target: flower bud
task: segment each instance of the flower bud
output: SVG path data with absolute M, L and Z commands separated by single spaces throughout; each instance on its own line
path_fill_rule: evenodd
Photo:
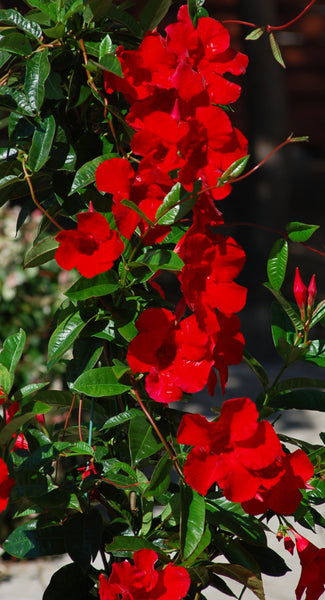
M 297 266 L 296 270 L 294 282 L 294 294 L 296 301 L 301 313 L 302 319 L 304 319 L 304 315 L 305 307 L 307 296 L 307 289 L 302 280 L 300 274 L 299 269 Z
M 308 287 L 308 294 L 307 305 L 308 309 L 311 309 L 314 304 L 317 291 L 316 287 L 315 274 L 313 274 Z

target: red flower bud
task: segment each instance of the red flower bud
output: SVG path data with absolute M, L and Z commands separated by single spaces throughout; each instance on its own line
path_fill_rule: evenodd
M 300 310 L 300 311 L 304 311 L 307 297 L 307 289 L 302 280 L 300 274 L 299 269 L 297 266 L 296 270 L 294 282 L 294 295 L 298 306 Z
M 308 287 L 308 292 L 307 307 L 310 309 L 313 305 L 314 304 L 317 291 L 316 287 L 315 274 L 313 274 Z

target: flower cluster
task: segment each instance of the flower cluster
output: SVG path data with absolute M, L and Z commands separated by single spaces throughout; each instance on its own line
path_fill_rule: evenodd
M 134 563 L 133 565 L 127 560 L 120 563 L 113 563 L 112 568 L 112 572 L 108 580 L 102 573 L 99 577 L 99 592 L 100 600 L 182 600 L 186 595 L 190 585 L 190 578 L 187 570 L 183 567 L 179 567 L 175 566 L 170 563 L 163 569 L 156 570 L 154 566 L 158 558 L 157 554 L 153 550 L 143 550 L 135 551 L 133 559 Z
M 314 273 L 309 283 L 308 290 L 303 282 L 300 275 L 298 266 L 296 269 L 294 283 L 294 294 L 298 307 L 300 311 L 302 321 L 305 322 L 306 320 L 306 313 L 307 315 L 307 319 L 310 319 L 311 314 L 314 304 L 317 292 L 316 287 L 316 279 Z M 307 312 L 306 309 L 306 302 L 307 304 Z
M 185 415 L 181 422 L 177 436 L 178 442 L 194 446 L 187 458 L 184 468 L 185 479 L 190 486 L 202 494 L 206 494 L 211 485 L 216 481 L 227 499 L 242 503 L 244 510 L 250 514 L 261 514 L 269 509 L 281 514 L 293 514 L 302 499 L 301 489 L 307 488 L 306 483 L 313 475 L 313 467 L 307 456 L 301 449 L 286 455 L 271 424 L 264 420 L 258 422 L 258 413 L 255 405 L 249 398 L 237 398 L 224 402 L 219 419 L 215 422 L 209 422 L 206 418 L 199 415 Z

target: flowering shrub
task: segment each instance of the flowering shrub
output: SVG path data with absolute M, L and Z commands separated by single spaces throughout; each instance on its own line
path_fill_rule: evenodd
M 1 455 L 0 509 L 5 509 L 9 499 L 17 517 L 25 517 L 2 544 L 8 554 L 21 558 L 67 553 L 72 561 L 53 575 L 44 594 L 44 600 L 62 599 L 62 591 L 71 600 L 183 600 L 203 600 L 206 587 L 234 596 L 224 577 L 238 582 L 264 600 L 262 573 L 283 576 L 288 569 L 283 559 L 268 547 L 265 531 L 271 516 L 287 549 L 293 551 L 292 530 L 303 569 L 295 596 L 315 600 L 323 593 L 322 553 L 293 530 L 292 521 L 308 529 L 325 523 L 318 506 L 325 502 L 322 461 L 325 448 L 276 434 L 276 415 L 292 408 L 324 410 L 324 380 L 316 378 L 284 378 L 285 371 L 294 361 L 305 361 L 321 367 L 325 365 L 325 341 L 309 338 L 315 324 L 324 324 L 325 302 L 316 303 L 316 279 L 314 274 L 307 289 L 297 269 L 290 300 L 280 291 L 286 275 L 289 242 L 307 242 L 318 226 L 292 221 L 270 251 L 267 287 L 276 299 L 271 311 L 272 336 L 283 366 L 272 384 L 262 366 L 246 349 L 239 316 L 247 300 L 247 288 L 236 281 L 245 264 L 245 251 L 231 235 L 223 235 L 222 201 L 242 177 L 248 161 L 246 136 L 233 125 L 232 106 L 239 98 L 241 87 L 234 79 L 245 74 L 248 57 L 232 48 L 226 27 L 208 16 L 201 0 L 190 0 L 178 9 L 177 21 L 157 30 L 172 1 L 148 0 L 136 20 L 128 3 L 94 0 L 87 2 L 29 0 L 24 16 L 14 9 L 0 11 L 3 34 L 0 41 L 1 63 L 7 72 L 0 80 L 0 106 L 9 112 L 8 145 L 0 155 L 0 185 L 9 201 L 19 189 L 42 214 L 36 239 L 25 257 L 24 268 L 41 266 L 52 260 L 58 269 L 75 273 L 76 280 L 65 292 L 65 298 L 52 324 L 47 353 L 49 371 L 58 364 L 65 377 L 63 390 L 45 381 L 19 386 L 16 373 L 26 344 L 24 330 L 4 338 L 0 355 Z M 190 395 L 206 388 L 212 397 L 218 387 L 224 395 L 230 367 L 244 361 L 257 377 L 263 390 L 254 401 L 244 396 L 224 401 L 217 417 L 209 419 L 191 411 Z M 276 60 L 282 59 L 270 25 L 252 31 L 251 39 L 268 32 Z M 180 292 L 171 295 L 166 286 L 167 272 Z M 188 398 L 189 413 L 174 402 Z M 280 146 L 303 140 L 290 136 Z M 18 218 L 18 229 L 28 214 L 28 208 Z

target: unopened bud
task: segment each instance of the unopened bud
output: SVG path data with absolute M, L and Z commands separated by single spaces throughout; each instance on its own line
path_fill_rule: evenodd
M 315 274 L 313 274 L 308 287 L 308 293 L 307 306 L 309 310 L 314 304 L 316 296 L 317 291 L 316 286 Z
M 296 270 L 294 282 L 294 294 L 296 301 L 301 313 L 302 319 L 304 319 L 305 306 L 307 298 L 307 289 L 302 280 L 300 274 L 299 269 L 297 266 Z

